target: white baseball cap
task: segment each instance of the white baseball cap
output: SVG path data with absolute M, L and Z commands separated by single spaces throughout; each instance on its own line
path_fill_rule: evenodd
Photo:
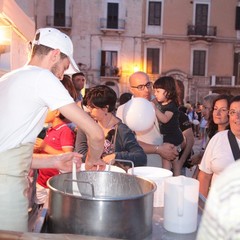
M 61 53 L 65 54 L 69 58 L 70 62 L 69 68 L 67 69 L 65 73 L 70 74 L 72 74 L 80 71 L 76 63 L 73 58 L 73 45 L 71 39 L 67 35 L 60 31 L 54 28 L 41 28 L 36 31 L 35 37 L 33 41 L 33 45 L 43 45 L 49 47 L 53 49 L 59 49 Z

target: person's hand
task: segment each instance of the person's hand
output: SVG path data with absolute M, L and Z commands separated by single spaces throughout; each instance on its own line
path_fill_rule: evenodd
M 96 160 L 97 159 L 93 159 L 88 156 L 90 155 L 87 155 L 85 163 L 85 168 L 86 170 L 97 171 L 104 171 L 106 167 L 106 163 L 101 159 L 100 158 Z
M 175 160 L 176 158 L 179 154 L 177 150 L 177 147 L 172 144 L 168 143 L 163 143 L 165 144 L 160 145 L 156 153 L 160 155 L 163 159 L 165 159 L 169 161 Z
M 106 163 L 102 160 L 100 159 L 96 161 L 92 161 L 87 158 L 86 157 L 85 165 L 85 169 L 88 170 L 100 171 L 104 171 L 106 166 Z
M 159 103 L 156 98 L 155 98 L 151 100 L 151 102 L 155 111 L 158 112 L 156 111 L 161 111 L 161 107 Z
M 43 139 L 39 138 L 37 138 L 34 145 L 34 152 L 36 153 L 40 153 L 42 151 L 43 147 L 43 142 L 44 144 Z
M 155 105 L 159 104 L 156 98 L 154 98 L 150 101 Z
M 116 158 L 116 154 L 114 153 L 110 154 L 109 154 L 102 157 L 103 161 L 108 164 L 112 163 L 111 164 L 111 165 L 115 163 L 115 160 L 114 159 Z
M 82 155 L 78 153 L 74 152 L 67 152 L 69 153 L 65 153 L 54 156 L 55 164 L 55 168 L 61 171 L 62 172 L 71 172 L 72 170 L 72 163 L 74 162 L 76 163 L 76 167 L 77 171 L 79 171 L 81 167 L 82 159 Z
M 191 159 L 191 164 L 192 166 L 200 164 L 202 158 L 202 154 L 200 153 L 196 154 L 195 154 L 191 156 L 190 161 Z

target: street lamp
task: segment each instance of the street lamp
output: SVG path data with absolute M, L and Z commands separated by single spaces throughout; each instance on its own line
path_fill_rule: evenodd
M 12 27 L 8 26 L 0 26 L 0 44 L 3 45 L 10 45 L 11 41 L 11 30 L 10 28 Z
M 9 48 L 10 43 L 11 45 L 11 31 L 10 26 L 0 26 L 0 54 L 5 53 Z
M 134 73 L 135 72 L 138 72 L 139 70 L 139 66 L 137 65 L 136 64 L 133 68 Z

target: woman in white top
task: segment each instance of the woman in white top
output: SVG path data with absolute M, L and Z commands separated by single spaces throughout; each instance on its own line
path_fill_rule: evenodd
M 199 166 L 200 171 L 198 177 L 199 182 L 200 180 L 200 193 L 207 197 L 209 190 L 210 186 L 226 167 L 235 161 L 231 148 L 228 138 L 228 130 L 223 130 L 214 135 L 209 142 L 206 149 L 201 162 Z M 237 97 L 232 98 L 230 102 L 229 115 L 229 119 L 230 129 L 236 139 L 239 147 L 240 145 L 240 96 L 235 96 Z M 221 107 L 216 108 L 215 104 L 215 112 L 220 112 Z M 224 109 L 228 106 L 225 106 L 224 108 Z

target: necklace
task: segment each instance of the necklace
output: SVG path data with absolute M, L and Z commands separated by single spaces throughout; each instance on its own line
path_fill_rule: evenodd
M 109 119 L 105 125 L 104 122 L 105 121 L 99 122 L 102 128 L 105 129 L 109 129 L 109 126 L 111 126 L 111 121 L 113 117 L 113 115 L 111 114 Z M 108 115 L 109 114 L 106 114 L 106 118 Z
M 111 127 L 108 127 L 112 125 L 110 124 L 113 117 L 112 113 L 110 117 L 110 118 L 106 127 L 106 129 L 110 128 Z

